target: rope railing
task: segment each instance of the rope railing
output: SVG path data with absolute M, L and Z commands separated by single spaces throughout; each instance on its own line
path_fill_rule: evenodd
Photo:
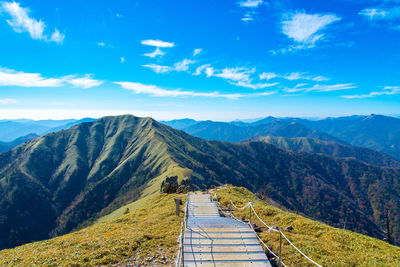
M 184 247 L 184 243 L 183 245 L 184 237 L 184 228 L 186 227 L 187 221 L 188 211 L 188 207 L 189 195 L 185 204 L 184 211 L 184 219 L 181 223 L 181 227 L 180 234 L 177 240 L 178 243 L 179 241 L 178 253 L 176 261 L 175 267 L 179 267 L 183 265 L 184 263 L 184 256 L 183 258 L 184 252 L 183 253 Z
M 254 213 L 254 215 L 258 218 L 260 222 L 266 226 L 268 228 L 269 232 L 273 231 L 278 232 L 287 240 L 290 245 L 294 248 L 303 256 L 308 260 L 314 264 L 319 267 L 323 266 L 319 264 L 310 258 L 293 244 L 280 229 L 276 227 L 270 226 L 263 221 L 256 212 L 253 206 L 253 202 L 248 202 L 247 204 L 242 207 L 238 207 L 234 204 L 232 200 L 230 200 L 231 203 L 234 208 L 239 210 L 243 210 L 250 206 L 250 208 Z M 262 243 L 275 257 L 279 258 L 278 256 L 269 250 L 268 246 L 260 239 L 257 234 L 257 236 Z M 254 230 L 250 222 L 249 224 L 253 230 Z M 282 259 L 279 259 L 281 263 L 285 266 L 281 260 Z

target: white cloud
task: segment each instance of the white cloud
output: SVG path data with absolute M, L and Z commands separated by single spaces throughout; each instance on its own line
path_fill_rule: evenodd
M 154 58 L 158 56 L 163 56 L 165 53 L 161 51 L 159 47 L 157 47 L 154 52 L 144 54 L 144 56 L 151 57 L 149 58 Z
M 250 69 L 248 68 L 240 67 L 228 68 L 228 67 L 223 69 L 217 73 L 214 73 L 213 76 L 219 77 L 225 79 L 233 81 L 247 81 L 250 79 L 250 75 L 255 72 L 255 68 Z
M 299 80 L 309 80 L 317 82 L 326 81 L 330 79 L 323 76 L 318 76 L 308 75 L 307 73 L 303 72 L 297 72 L 287 73 L 283 75 L 274 73 L 272 72 L 264 72 L 259 75 L 259 79 L 264 80 L 270 80 L 276 78 L 280 78 L 285 79 L 290 81 Z
M 183 71 L 187 71 L 188 70 L 190 65 L 195 63 L 196 61 L 188 59 L 183 59 L 183 60 L 174 64 L 174 70 L 179 72 Z
M 324 38 L 324 34 L 321 32 L 330 24 L 341 20 L 341 18 L 333 14 L 307 14 L 303 12 L 299 12 L 291 14 L 286 14 L 282 22 L 282 32 L 291 39 L 298 45 L 292 46 L 292 49 L 301 49 L 310 48 L 314 47 L 316 42 Z
M 202 49 L 201 48 L 197 48 L 195 49 L 194 49 L 193 53 L 193 57 L 196 57 L 198 55 L 202 52 Z
M 398 5 L 397 7 L 383 8 L 376 7 L 374 8 L 368 8 L 361 10 L 358 14 L 366 17 L 370 20 L 391 20 L 400 19 L 400 8 Z
M 260 5 L 263 4 L 263 0 L 246 0 L 244 1 L 240 1 L 239 4 L 240 6 L 250 8 L 256 8 Z
M 88 75 L 84 75 L 84 77 L 77 77 L 77 75 L 68 76 L 64 77 L 65 81 L 70 84 L 76 87 L 78 87 L 86 89 L 94 87 L 99 86 L 104 83 L 101 81 L 93 79 L 93 75 L 86 74 Z
M 237 86 L 249 88 L 254 89 L 261 89 L 269 87 L 272 87 L 277 85 L 280 84 L 276 82 L 274 83 L 258 83 L 254 84 L 250 82 L 252 81 L 238 81 L 236 82 L 229 82 L 232 84 Z
M 15 2 L 1 2 L 1 10 L 8 14 L 12 18 L 7 19 L 7 23 L 12 27 L 15 32 L 19 33 L 28 32 L 32 39 L 38 40 L 51 41 L 55 42 L 59 44 L 63 42 L 65 35 L 60 33 L 56 28 L 49 38 L 44 32 L 46 25 L 43 21 L 34 19 L 29 16 L 29 9 L 21 7 L 19 3 Z
M 291 81 L 296 80 L 310 80 L 318 82 L 329 80 L 328 78 L 321 76 L 317 76 L 307 75 L 307 73 L 294 72 L 283 75 L 283 78 Z
M 164 66 L 151 63 L 152 64 L 141 65 L 144 67 L 152 69 L 154 72 L 159 73 L 167 73 L 172 71 L 173 70 L 172 68 L 168 66 Z
M 295 88 L 286 88 L 283 90 L 289 93 L 304 92 L 302 93 L 311 92 L 326 92 L 344 90 L 352 89 L 357 88 L 353 83 L 346 83 L 348 84 L 344 84 L 324 85 L 316 84 L 316 85 L 309 87 L 303 87 L 308 84 L 299 84 L 294 87 Z
M 59 44 L 63 43 L 65 36 L 64 34 L 60 33 L 58 29 L 54 29 L 56 30 L 52 33 L 50 40 L 51 41 L 55 42 Z
M 207 70 L 206 69 L 211 67 L 211 65 L 209 64 L 205 64 L 203 65 L 202 65 L 196 68 L 196 71 L 192 74 L 195 75 L 201 75 L 203 71 Z
M 368 94 L 364 94 L 360 95 L 357 94 L 353 95 L 344 95 L 340 96 L 343 98 L 352 99 L 369 98 L 372 98 L 377 96 L 386 95 L 391 95 L 400 94 L 400 86 L 385 86 L 382 91 L 378 91 L 372 92 Z
M 245 13 L 244 17 L 240 20 L 247 22 L 250 21 L 251 21 L 255 20 L 254 19 L 255 12 L 253 11 L 254 12 L 249 12 Z
M 121 57 L 120 60 L 121 63 L 124 63 L 125 62 L 125 58 L 123 57 Z
M 60 78 L 50 78 L 44 77 L 39 73 L 28 73 L 2 68 L 0 68 L 0 86 L 6 86 L 29 87 L 63 87 L 66 83 L 72 85 L 76 87 L 84 88 L 88 88 L 101 85 L 104 81 L 99 81 L 92 78 L 94 75 L 85 75 L 82 77 L 78 77 L 78 75 L 70 75 L 64 76 Z
M 279 77 L 281 76 L 277 74 L 272 72 L 264 72 L 260 74 L 259 75 L 259 79 L 264 80 L 268 80 Z
M 218 98 L 222 98 L 235 99 L 243 97 L 245 95 L 239 94 L 221 94 L 217 92 L 205 93 L 190 91 L 176 90 L 170 90 L 159 87 L 155 85 L 148 85 L 140 83 L 130 82 L 114 82 L 119 85 L 124 89 L 132 91 L 137 94 L 146 94 L 151 95 L 157 97 L 203 97 Z
M 18 72 L 14 70 L 0 68 L 0 86 L 7 86 L 30 87 L 60 87 L 63 83 L 63 79 L 53 78 L 47 78 L 38 73 L 32 73 Z
M 115 17 L 122 18 L 123 16 L 123 15 L 119 13 L 114 14 L 117 16 Z
M 15 104 L 18 102 L 16 99 L 6 98 L 4 99 L 0 99 L 0 105 L 4 105 Z
M 102 46 L 103 47 L 107 45 L 103 42 L 98 42 L 97 44 L 98 46 Z
M 170 47 L 174 47 L 174 43 L 172 42 L 167 42 L 159 40 L 154 40 L 151 39 L 147 40 L 142 40 L 141 43 L 143 45 L 158 47 L 162 47 L 165 48 Z

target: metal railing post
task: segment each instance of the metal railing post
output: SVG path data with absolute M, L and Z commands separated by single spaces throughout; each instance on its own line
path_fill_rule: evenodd
M 280 228 L 279 230 L 280 235 L 280 239 L 279 243 L 280 241 L 279 250 L 279 261 L 278 266 L 281 266 L 282 261 L 281 259 L 282 253 L 281 255 L 282 240 L 282 234 Z

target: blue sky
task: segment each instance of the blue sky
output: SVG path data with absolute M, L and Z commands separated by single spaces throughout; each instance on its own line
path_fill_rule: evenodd
M 273 116 L 319 117 L 377 113 L 382 114 L 400 114 L 400 0 L 379 0 L 291 1 L 240 0 L 236 1 L 169 1 L 157 0 L 135 1 L 81 1 L 27 0 L 18 2 L 0 1 L 0 118 L 62 119 L 66 118 L 96 117 L 129 113 L 140 116 L 150 116 L 162 120 L 188 117 L 200 119 L 227 120 Z

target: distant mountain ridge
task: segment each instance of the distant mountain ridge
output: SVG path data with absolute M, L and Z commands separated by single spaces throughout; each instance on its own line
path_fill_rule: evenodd
M 292 118 L 281 118 L 269 117 L 253 122 L 245 122 L 241 121 L 225 122 L 201 121 L 184 128 L 179 128 L 190 134 L 209 140 L 217 140 L 222 141 L 239 142 L 257 136 L 279 136 L 291 138 L 298 137 L 307 137 L 316 138 L 325 141 L 331 141 L 350 144 L 356 146 L 368 148 L 387 154 L 400 160 L 400 119 L 394 117 L 372 114 L 370 115 L 356 115 L 352 116 L 310 120 L 312 119 Z M 294 127 L 287 127 L 291 123 L 295 123 L 296 127 L 300 128 L 299 124 L 306 129 L 294 131 Z M 179 125 L 179 120 L 175 120 L 174 123 Z M 281 128 L 277 131 L 277 125 Z
M 47 133 L 69 128 L 74 125 L 79 123 L 84 122 L 94 121 L 96 119 L 89 118 L 85 118 L 80 120 L 71 119 L 63 120 L 31 120 L 27 119 L 7 120 L 0 120 L 0 141 L 5 142 L 11 142 L 17 138 L 31 134 L 42 135 Z
M 400 168 L 400 162 L 394 158 L 371 149 L 353 146 L 330 141 L 322 141 L 318 139 L 302 137 L 293 138 L 289 138 L 273 136 L 258 136 L 243 141 L 246 142 L 265 142 L 273 144 L 292 151 L 312 153 L 319 153 L 329 155 L 335 157 L 345 157 L 343 158 L 351 157 L 367 163 L 383 167 Z
M 255 136 L 267 136 L 265 135 L 288 137 L 311 137 L 326 141 L 334 141 L 340 143 L 346 143 L 328 134 L 327 134 L 314 130 L 309 129 L 301 124 L 294 122 L 290 122 L 283 120 L 274 119 L 266 123 L 257 124 L 257 122 L 250 125 L 252 126 L 237 126 L 231 123 L 207 121 L 197 123 L 189 127 L 182 129 L 189 134 L 208 140 L 214 140 L 230 142 L 239 142 Z
M 126 115 L 115 117 L 107 117 L 91 122 L 82 123 L 67 129 L 37 138 L 0 155 L 0 232 L 5 234 L 0 237 L 0 248 L 10 247 L 35 240 L 45 239 L 50 235 L 70 232 L 82 223 L 113 210 L 142 196 L 159 190 L 161 182 L 169 175 L 178 175 L 179 181 L 188 180 L 194 189 L 226 184 L 244 186 L 292 210 L 297 209 L 307 215 L 335 226 L 342 226 L 345 220 L 347 228 L 379 238 L 383 237 L 381 221 L 387 208 L 391 208 L 391 219 L 393 223 L 393 238 L 399 241 L 400 203 L 400 170 L 374 166 L 352 159 L 337 159 L 322 155 L 291 152 L 264 142 L 249 142 L 237 144 L 203 140 L 157 122 L 150 118 L 142 118 Z
M 38 137 L 40 137 L 36 134 L 32 133 L 25 136 L 20 137 L 10 142 L 0 142 L 0 153 L 10 150 L 19 145 L 26 142 Z

